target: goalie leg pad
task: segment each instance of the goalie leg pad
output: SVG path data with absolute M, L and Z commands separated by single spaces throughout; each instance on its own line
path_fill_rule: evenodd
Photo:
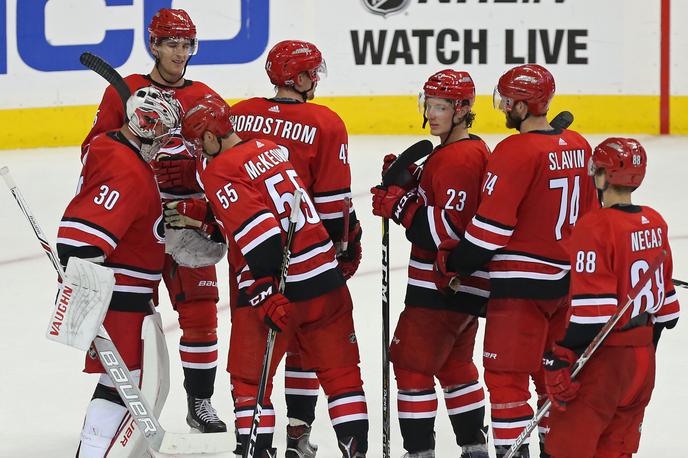
M 136 381 L 140 381 L 139 386 L 142 394 L 152 407 L 155 418 L 159 417 L 169 392 L 169 358 L 162 326 L 161 316 L 158 312 L 145 317 L 142 324 L 140 337 L 143 344 L 142 369 L 138 371 L 133 371 L 132 375 Z M 121 458 L 139 456 L 143 456 L 148 446 L 147 442 L 140 433 L 137 424 L 128 411 L 116 435 L 115 440 L 107 456 L 111 458 Z M 102 375 L 100 379 L 108 379 L 107 375 Z
M 85 351 L 89 348 L 99 329 L 107 312 L 115 282 L 113 270 L 76 257 L 71 257 L 68 262 L 64 277 L 55 302 L 46 334 L 48 339 Z
M 108 333 L 123 359 L 127 367 L 130 371 L 141 368 L 142 345 L 141 334 L 141 327 L 146 314 L 141 312 L 127 312 L 108 310 L 103 324 Z M 88 351 L 86 358 L 85 367 L 84 371 L 88 373 L 103 373 L 104 370 L 98 358 L 97 354 L 93 351 Z
M 127 409 L 121 405 L 102 398 L 95 397 L 91 401 L 88 407 L 81 434 L 81 440 L 78 457 L 83 458 L 100 458 L 105 457 L 113 442 L 113 439 L 123 420 L 127 413 Z

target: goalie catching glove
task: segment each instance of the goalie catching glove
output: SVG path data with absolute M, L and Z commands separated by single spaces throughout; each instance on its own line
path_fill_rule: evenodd
M 264 277 L 255 280 L 246 290 L 249 303 L 252 307 L 257 307 L 259 316 L 266 325 L 276 331 L 281 332 L 288 324 L 289 313 L 293 305 L 283 294 L 279 293 L 274 279 L 269 277 Z
M 85 351 L 90 347 L 102 324 L 109 306 L 115 282 L 114 272 L 110 269 L 76 257 L 71 257 L 68 261 L 65 275 L 59 288 L 46 335 L 48 339 Z

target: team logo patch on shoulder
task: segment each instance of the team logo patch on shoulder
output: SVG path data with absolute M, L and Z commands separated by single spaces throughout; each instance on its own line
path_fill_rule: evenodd
M 409 6 L 411 0 L 362 0 L 363 4 L 368 11 L 374 14 L 382 15 L 384 17 L 391 14 L 400 12 Z

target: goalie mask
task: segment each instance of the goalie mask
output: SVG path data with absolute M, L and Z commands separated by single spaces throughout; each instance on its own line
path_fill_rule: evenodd
M 179 103 L 170 92 L 162 91 L 152 86 L 139 89 L 127 100 L 128 129 L 142 141 L 140 152 L 143 159 L 148 162 L 155 158 L 161 147 L 167 144 L 178 129 L 180 123 L 181 107 Z

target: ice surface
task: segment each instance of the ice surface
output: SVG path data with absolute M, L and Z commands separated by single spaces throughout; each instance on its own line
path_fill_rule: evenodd
M 44 339 L 50 305 L 55 295 L 55 274 L 9 192 L 0 189 L 0 336 L 0 453 L 0 457 L 74 457 L 85 410 L 98 377 L 81 373 L 83 357 L 79 352 Z M 380 220 L 372 215 L 368 189 L 378 183 L 381 160 L 385 153 L 397 152 L 421 138 L 402 136 L 354 136 L 350 140 L 354 203 L 363 226 L 363 260 L 359 272 L 348 284 L 353 294 L 356 329 L 362 357 L 361 365 L 370 416 L 370 457 L 381 457 L 381 379 Z M 678 457 L 683 455 L 680 437 L 684 429 L 682 414 L 688 406 L 688 394 L 685 383 L 688 372 L 688 334 L 681 323 L 677 328 L 664 334 L 658 353 L 656 388 L 645 418 L 639 457 Z M 635 202 L 650 205 L 662 213 L 669 225 L 674 258 L 674 277 L 688 280 L 688 232 L 686 210 L 688 182 L 684 173 L 688 137 L 639 136 L 649 153 L 649 169 L 645 184 L 634 194 Z M 0 166 L 7 165 L 44 230 L 53 241 L 62 212 L 75 190 L 80 169 L 78 148 L 0 151 Z M 179 335 L 176 315 L 162 290 L 160 308 L 163 316 L 171 359 L 171 392 L 160 421 L 169 431 L 186 432 L 186 403 L 177 346 Z M 213 402 L 222 418 L 231 426 L 233 418 L 228 376 L 224 370 L 229 330 L 227 266 L 223 262 L 218 268 L 220 292 L 219 312 L 220 360 Z M 391 265 L 392 331 L 402 307 L 409 247 L 400 228 L 391 229 Z M 320 447 L 319 457 L 327 458 L 340 456 L 329 420 L 326 400 L 320 396 L 312 438 Z M 438 458 L 459 457 L 459 452 L 440 396 L 436 428 Z M 278 412 L 275 444 L 283 455 L 285 427 L 282 368 L 276 377 L 273 401 Z M 392 457 L 402 456 L 402 443 L 396 416 L 395 386 L 392 380 Z M 480 334 L 475 350 L 476 362 L 480 365 L 481 339 Z M 489 135 L 485 140 L 492 146 L 502 137 Z M 686 290 L 679 290 L 679 298 L 688 304 Z M 590 135 L 589 140 L 594 146 L 603 137 Z M 537 456 L 536 439 L 533 435 L 532 456 Z

